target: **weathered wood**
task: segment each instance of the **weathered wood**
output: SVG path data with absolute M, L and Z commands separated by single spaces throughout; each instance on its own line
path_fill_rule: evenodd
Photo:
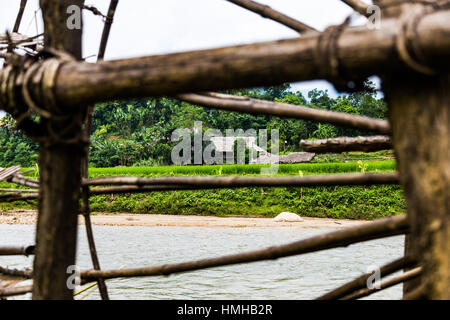
M 374 273 L 368 273 L 360 276 L 352 281 L 345 284 L 339 287 L 324 295 L 320 296 L 317 300 L 333 300 L 340 299 L 351 294 L 356 291 L 367 287 L 367 281 Z M 408 267 L 415 265 L 416 260 L 411 257 L 403 257 L 381 267 L 380 270 L 380 275 L 383 277 L 389 275 L 402 269 Z
M 251 187 L 255 186 L 262 187 L 296 187 L 300 186 L 305 187 L 347 185 L 366 185 L 389 184 L 398 184 L 398 177 L 397 173 L 371 174 L 346 174 L 307 176 L 271 177 L 243 177 L 239 176 L 217 177 L 206 177 L 198 176 L 192 177 L 180 176 L 158 177 L 152 178 L 130 177 L 105 177 L 92 179 L 83 181 L 83 186 L 120 185 L 124 185 L 141 187 L 146 186 L 173 186 L 176 188 L 182 188 L 186 186 L 197 188 L 232 188 Z
M 340 0 L 349 6 L 357 12 L 364 16 L 366 16 L 370 14 L 367 12 L 368 6 L 369 5 L 360 0 Z
M 266 5 L 263 5 L 251 0 L 226 0 L 237 5 L 260 15 L 265 18 L 267 18 L 280 23 L 300 33 L 307 31 L 317 31 L 316 29 L 299 21 L 277 11 Z
M 331 70 L 324 70 L 316 59 L 319 37 L 314 35 L 306 36 L 301 38 L 208 50 L 113 61 L 105 61 L 95 64 L 72 62 L 63 65 L 56 79 L 55 93 L 57 101 L 67 106 L 77 107 L 82 103 L 88 103 L 142 97 L 172 95 L 185 92 L 193 92 L 276 84 L 333 77 Z M 394 19 L 385 19 L 379 30 L 369 30 L 365 27 L 351 27 L 344 30 L 338 42 L 339 48 L 338 53 L 339 69 L 345 74 L 357 74 L 361 77 L 388 72 L 399 72 L 405 69 L 405 64 L 396 51 L 396 38 L 398 34 L 398 22 Z M 446 10 L 426 15 L 418 26 L 415 42 L 425 56 L 442 70 L 450 67 L 450 11 Z
M 19 11 L 17 15 L 16 20 L 14 25 L 13 30 L 14 33 L 18 33 L 19 31 L 20 26 L 25 8 L 27 3 L 27 0 L 21 0 Z
M 82 147 L 59 142 L 50 144 L 42 143 L 40 147 L 40 198 L 36 237 L 36 253 L 34 263 L 34 276 L 33 299 L 73 299 L 73 290 L 68 288 L 66 281 L 70 274 L 66 273 L 68 267 L 75 264 L 75 258 L 77 238 L 77 217 L 79 210 L 79 203 L 81 184 L 81 169 Z M 60 50 L 64 50 L 81 60 L 82 30 L 69 30 L 66 23 L 68 18 L 67 9 L 70 5 L 76 5 L 81 8 L 85 3 L 81 0 L 39 0 L 43 15 L 45 30 L 45 48 L 51 47 Z M 65 138 L 80 135 L 82 114 L 86 107 L 80 107 L 79 111 L 71 115 L 70 119 L 59 122 L 55 120 L 41 119 L 44 126 L 52 129 L 56 135 L 65 130 L 66 134 Z
M 0 202 L 6 202 L 25 201 L 38 199 L 38 193 L 19 194 L 20 193 L 9 193 L 5 194 L 0 194 Z
M 196 105 L 224 110 L 240 112 L 260 115 L 264 114 L 282 117 L 287 117 L 302 120 L 309 120 L 314 121 L 358 129 L 372 131 L 384 134 L 389 134 L 390 130 L 390 126 L 388 122 L 363 116 L 357 116 L 344 113 L 306 107 L 302 106 L 256 99 L 245 97 L 210 92 L 201 94 L 183 94 L 177 95 L 177 98 Z
M 16 184 L 21 185 L 32 188 L 39 188 L 39 182 L 35 180 L 25 177 L 18 175 L 11 177 L 7 181 Z
M 0 182 L 8 179 L 15 175 L 20 171 L 21 167 L 22 166 L 15 166 L 5 169 L 0 168 Z
M 90 215 L 89 196 L 89 188 L 84 186 L 82 192 L 83 208 L 83 214 L 85 222 L 86 231 L 90 252 L 92 262 L 95 270 L 101 270 L 95 243 Z M 104 25 L 97 61 L 100 61 L 104 59 L 106 49 L 112 24 L 117 6 L 119 1 L 117 0 L 111 0 L 106 19 Z M 89 105 L 87 116 L 85 122 L 85 135 L 90 136 L 92 128 L 92 121 L 94 109 L 94 105 Z M 102 279 L 98 279 L 98 287 L 102 300 L 109 300 L 107 288 L 105 281 Z M 89 148 L 86 148 L 82 166 L 82 177 L 88 179 Z
M 21 295 L 32 292 L 33 287 L 30 285 L 26 286 L 24 286 L 9 288 L 0 288 L 0 297 L 9 297 Z
M 208 259 L 204 259 L 195 261 L 144 268 L 116 270 L 94 271 L 96 270 L 81 271 L 81 278 L 87 281 L 99 278 L 110 279 L 114 278 L 127 277 L 159 276 L 204 269 L 214 267 L 276 259 L 280 258 L 346 246 L 359 242 L 377 239 L 402 234 L 408 232 L 408 225 L 405 216 L 397 216 L 391 218 L 383 219 L 360 226 L 352 227 L 284 245 L 270 247 L 265 249 Z
M 32 270 L 30 269 L 24 269 L 24 270 L 5 268 L 0 266 L 0 275 L 11 276 L 16 277 L 14 276 L 23 278 L 28 279 L 32 278 Z
M 384 150 L 393 148 L 389 136 L 373 136 L 371 137 L 343 137 L 326 139 L 312 140 L 301 140 L 300 146 L 305 152 L 324 153 L 330 152 L 337 153 L 355 151 L 359 151 L 370 152 Z
M 98 57 L 97 56 L 98 61 L 102 61 L 104 58 L 105 53 L 107 44 L 108 42 L 110 32 L 114 17 L 115 13 L 119 0 L 111 0 L 107 15 L 106 21 L 105 22 L 101 40 Z
M 424 57 L 418 48 L 414 47 L 413 54 L 409 54 L 410 64 L 415 65 L 416 73 L 408 72 L 403 74 L 387 73 L 383 78 L 383 88 L 388 102 L 391 121 L 395 121 L 395 130 L 393 127 L 393 141 L 408 209 L 408 217 L 412 227 L 412 233 L 405 238 L 405 255 L 417 255 L 423 268 L 423 276 L 406 282 L 403 291 L 405 297 L 423 287 L 423 298 L 432 299 L 450 299 L 450 210 L 448 206 L 450 202 L 450 137 L 450 95 L 448 91 L 450 80 L 449 70 L 440 70 L 431 76 L 423 76 L 416 72 L 425 72 L 430 75 L 429 67 L 433 64 Z M 384 11 L 385 16 L 396 17 L 403 21 L 408 16 L 416 17 L 423 16 L 425 8 L 419 4 L 405 2 L 398 6 L 389 7 L 389 0 L 376 0 L 375 4 L 389 8 Z M 411 27 L 402 27 L 406 37 L 414 38 L 411 34 Z M 424 22 L 424 17 L 416 21 L 416 27 Z M 411 46 L 411 40 L 404 42 L 403 47 Z
M 88 180 L 84 179 L 82 183 L 83 187 L 96 186 L 113 185 L 112 187 L 96 188 L 89 189 L 89 195 L 113 194 L 128 193 L 141 193 L 161 191 L 182 190 L 191 190 L 233 188 L 256 187 L 306 187 L 329 186 L 366 185 L 397 184 L 399 179 L 397 173 L 375 174 L 365 174 L 344 174 L 320 176 L 288 177 L 240 177 L 236 176 L 222 177 L 186 177 L 182 176 L 149 178 L 131 177 L 108 177 L 92 179 Z M 26 195 L 9 194 L 8 197 L 12 197 L 7 201 L 15 201 L 18 199 L 25 198 L 29 200 L 38 198 L 38 193 L 31 193 Z
M 36 193 L 36 190 L 32 189 L 14 189 L 4 188 L 0 188 L 0 192 L 4 192 L 21 193 Z
M 420 264 L 423 268 L 423 275 L 419 281 L 414 281 L 413 289 L 421 283 L 425 286 L 425 297 L 429 299 L 450 299 L 450 170 L 450 94 L 448 89 L 450 85 L 450 73 L 443 71 L 440 75 L 427 77 L 414 74 L 391 74 L 383 79 L 383 85 L 389 106 L 394 145 L 402 184 L 404 188 L 408 211 L 408 216 L 412 226 L 412 232 L 409 238 L 409 246 L 412 255 L 416 254 L 420 259 Z
M 35 250 L 35 246 L 24 246 L 20 247 L 12 246 L 0 246 L 0 255 L 23 255 L 27 256 L 29 255 L 33 255 Z M 1 273 L 1 268 L 0 271 Z

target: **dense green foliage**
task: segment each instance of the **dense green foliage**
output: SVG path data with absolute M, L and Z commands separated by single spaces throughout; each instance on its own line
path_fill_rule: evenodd
M 8 115 L 1 119 L 0 120 L 0 167 L 7 167 L 19 164 L 23 166 L 33 166 L 37 159 L 38 155 L 38 146 L 34 143 L 30 142 L 28 138 L 14 127 L 14 122 L 11 117 Z
M 202 121 L 202 131 L 212 128 L 220 130 L 224 133 L 226 129 L 262 130 L 280 129 L 280 153 L 299 150 L 298 144 L 301 139 L 361 135 L 365 132 L 318 123 L 266 116 L 255 116 L 200 107 L 169 98 L 155 98 L 130 101 L 116 101 L 97 105 L 95 109 L 92 132 L 92 143 L 90 151 L 90 167 L 141 166 L 168 165 L 172 164 L 170 159 L 171 151 L 176 142 L 171 142 L 172 131 L 179 128 L 193 128 L 195 121 Z M 367 92 L 358 93 L 331 98 L 326 91 L 314 90 L 310 91 L 307 98 L 300 92 L 293 92 L 289 85 L 249 90 L 236 90 L 227 92 L 266 100 L 283 102 L 298 105 L 306 105 L 310 107 L 370 116 L 376 118 L 384 118 L 386 114 L 386 106 L 383 99 L 377 99 L 371 83 L 367 83 Z M 31 166 L 36 161 L 39 148 L 14 129 L 14 123 L 9 117 L 0 120 L 0 168 L 14 165 Z
M 173 131 L 180 128 L 194 128 L 194 121 L 202 121 L 202 132 L 212 128 L 217 129 L 224 133 L 226 129 L 261 130 L 278 129 L 280 134 L 278 143 L 281 154 L 299 150 L 298 143 L 301 139 L 364 135 L 364 132 L 319 123 L 266 116 L 255 116 L 200 107 L 169 98 L 157 98 L 123 102 L 117 101 L 96 105 L 92 130 L 92 143 L 90 151 L 90 177 L 111 176 L 142 176 L 149 177 L 179 175 L 259 175 L 264 165 L 223 165 L 171 166 L 171 152 L 176 142 L 170 141 Z M 283 211 L 292 211 L 304 216 L 364 219 L 370 219 L 404 212 L 405 206 L 401 189 L 397 186 L 286 188 L 254 188 L 161 192 L 127 195 L 104 195 L 90 198 L 92 210 L 99 212 L 124 212 L 166 214 L 181 214 L 261 216 L 271 217 Z M 280 102 L 379 118 L 386 118 L 386 105 L 382 99 L 377 99 L 371 83 L 367 83 L 367 92 L 331 98 L 326 91 L 311 90 L 306 98 L 299 92 L 292 92 L 289 85 L 259 89 L 227 91 L 233 94 Z M 370 154 L 354 153 L 317 155 L 311 164 L 280 165 L 277 175 L 305 175 L 356 172 L 361 171 L 356 161 L 361 159 L 366 172 L 382 172 L 395 170 L 392 152 L 384 151 Z M 0 168 L 18 164 L 32 168 L 38 156 L 38 147 L 14 128 L 14 121 L 8 116 L 0 120 Z M 36 208 L 36 201 L 28 202 L 0 203 L 0 209 Z M 249 151 L 246 147 L 243 151 L 248 163 Z M 0 188 L 13 187 L 2 181 Z M 37 178 L 36 173 L 30 172 L 29 176 Z M 236 156 L 237 143 L 234 147 Z
M 104 195 L 94 197 L 91 202 L 92 210 L 99 212 L 125 212 L 180 215 L 251 216 L 259 216 L 272 217 L 284 211 L 294 212 L 303 216 L 357 219 L 373 219 L 405 212 L 405 207 L 401 189 L 397 186 L 372 186 L 368 187 L 340 187 L 298 188 L 253 188 L 210 190 L 163 192 L 115 196 Z

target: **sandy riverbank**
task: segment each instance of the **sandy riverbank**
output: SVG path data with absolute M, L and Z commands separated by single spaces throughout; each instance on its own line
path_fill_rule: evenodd
M 148 214 L 100 214 L 92 215 L 92 222 L 94 225 L 115 226 L 170 226 L 193 227 L 288 227 L 311 228 L 335 228 L 346 227 L 366 223 L 366 221 L 362 221 L 320 218 L 312 218 L 304 217 L 302 222 L 277 222 L 270 218 L 225 217 L 201 216 L 156 215 Z M 37 215 L 35 210 L 16 210 L 12 211 L 0 211 L 0 224 L 35 224 Z M 83 218 L 80 216 L 79 223 L 84 224 Z

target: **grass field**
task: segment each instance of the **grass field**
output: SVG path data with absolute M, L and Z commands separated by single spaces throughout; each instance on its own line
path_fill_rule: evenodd
M 283 211 L 290 211 L 304 216 L 358 219 L 372 219 L 402 213 L 405 209 L 405 204 L 400 186 L 388 185 L 383 186 L 322 187 L 316 188 L 253 188 L 210 190 L 157 192 L 144 194 L 104 195 L 91 198 L 91 207 L 94 212 L 124 212 L 158 214 L 203 215 L 228 216 L 259 216 L 272 217 Z M 91 168 L 89 172 L 91 178 L 105 176 L 142 176 L 149 177 L 179 175 L 210 175 L 214 176 L 227 175 L 259 175 L 263 165 L 223 165 L 219 166 L 187 166 Z M 320 163 L 280 165 L 278 175 L 309 175 L 351 173 L 361 172 L 357 162 L 347 162 L 343 163 Z M 386 161 L 366 161 L 367 165 L 366 172 L 387 172 L 394 171 L 396 167 L 395 160 Z M 35 203 L 16 202 L 12 203 L 0 204 L 0 209 L 29 208 L 36 207 Z M 14 187 L 10 184 L 0 183 L 0 188 Z M 37 174 L 32 172 L 27 175 L 32 177 Z
M 151 167 L 126 167 L 104 168 L 92 168 L 88 171 L 91 177 L 110 176 L 143 176 L 147 177 L 158 176 L 187 175 L 259 175 L 262 168 L 268 168 L 268 165 L 205 165 L 203 166 L 173 166 Z M 352 173 L 361 172 L 357 162 L 347 162 L 345 163 L 316 163 L 294 164 L 283 164 L 279 165 L 278 175 L 298 175 L 300 170 L 304 175 L 313 174 Z M 394 160 L 387 161 L 365 161 L 368 165 L 366 172 L 380 172 L 393 171 L 397 168 Z

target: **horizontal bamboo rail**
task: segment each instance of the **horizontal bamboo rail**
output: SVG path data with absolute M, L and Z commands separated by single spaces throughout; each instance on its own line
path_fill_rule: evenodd
M 350 300 L 359 299 L 388 288 L 415 278 L 419 277 L 422 272 L 422 267 L 418 267 L 411 270 L 405 272 L 400 275 L 393 278 L 385 280 L 386 281 L 381 282 L 379 289 L 375 288 L 365 288 L 343 298 L 341 300 Z
M 300 33 L 307 31 L 317 31 L 317 30 L 299 21 L 281 13 L 277 11 L 266 5 L 263 5 L 251 0 L 226 0 L 248 10 L 258 14 L 265 18 L 267 18 L 277 22 L 290 28 Z
M 354 10 L 360 14 L 364 16 L 367 16 L 368 14 L 367 10 L 369 5 L 360 0 L 340 0 L 349 6 Z
M 26 256 L 34 254 L 35 246 L 0 246 L 0 256 L 3 255 L 24 255 Z
M 351 294 L 360 289 L 367 287 L 367 282 L 368 278 L 372 276 L 372 273 L 368 273 L 360 276 L 352 281 L 345 284 L 317 298 L 317 300 L 335 300 L 340 299 Z M 381 267 L 380 270 L 380 275 L 385 276 L 389 275 L 398 271 L 412 266 L 416 264 L 416 260 L 411 257 L 403 257 Z
M 223 48 L 111 61 L 104 61 L 93 64 L 75 61 L 64 63 L 60 68 L 54 80 L 54 97 L 48 97 L 50 91 L 42 92 L 39 79 L 33 79 L 29 86 L 30 97 L 40 105 L 45 105 L 40 97 L 53 98 L 62 107 L 73 107 L 105 101 L 153 96 L 171 96 L 182 93 L 279 84 L 289 82 L 336 78 L 335 70 L 323 67 L 323 54 L 319 44 L 321 36 L 312 33 L 299 38 Z M 344 28 L 337 42 L 337 49 L 330 53 L 330 57 L 336 51 L 340 72 L 348 75 L 357 74 L 361 77 L 404 69 L 407 64 L 396 50 L 398 39 L 402 35 L 398 21 L 394 19 L 384 19 L 380 29 L 368 30 L 365 26 Z M 418 24 L 414 42 L 425 58 L 441 69 L 449 69 L 450 41 L 450 10 L 443 10 L 425 15 Z M 44 73 L 48 75 L 53 71 L 49 69 Z M 15 92 L 21 92 L 19 87 Z
M 369 118 L 370 117 L 352 115 L 345 113 L 336 112 L 277 102 L 267 101 L 245 97 L 210 92 L 201 94 L 183 94 L 177 95 L 177 98 L 193 104 L 200 105 L 206 107 L 237 112 L 261 115 L 270 115 L 282 117 L 287 117 L 302 120 L 309 120 L 363 130 L 373 131 L 382 134 L 390 134 L 390 126 L 387 121 Z
M 373 152 L 376 151 L 391 149 L 392 145 L 390 137 L 386 136 L 374 136 L 370 137 L 343 137 L 315 140 L 301 140 L 300 146 L 305 152 L 324 153 L 330 152 L 337 153 L 355 151 Z
M 304 187 L 327 186 L 358 185 L 397 184 L 399 183 L 398 173 L 391 173 L 377 174 L 367 173 L 365 174 L 346 174 L 307 176 L 266 177 L 242 177 L 238 176 L 218 177 L 178 176 L 148 178 L 136 177 L 106 177 L 84 180 L 82 185 L 89 186 L 114 185 L 134 185 L 138 186 L 155 185 L 173 185 L 180 188 L 187 186 L 192 186 L 198 188 L 230 188 L 253 187 Z
M 402 215 L 376 221 L 368 223 L 362 226 L 352 227 L 303 240 L 297 241 L 286 245 L 274 246 L 264 249 L 231 255 L 182 263 L 170 264 L 146 268 L 142 268 L 100 271 L 94 270 L 81 271 L 80 275 L 83 281 L 91 281 L 99 278 L 106 279 L 129 277 L 160 276 L 192 271 L 216 267 L 267 260 L 272 260 L 285 257 L 341 247 L 348 246 L 355 243 L 408 233 L 409 228 L 406 216 Z
M 39 194 L 37 192 L 35 193 L 29 193 L 25 194 L 19 193 L 10 193 L 0 194 L 0 202 L 8 202 L 23 201 L 34 200 L 38 198 Z
M 26 294 L 26 293 L 30 293 L 32 290 L 32 286 L 30 285 L 26 286 L 24 286 L 8 288 L 0 288 L 0 297 L 9 297 Z
M 32 189 L 14 189 L 4 188 L 0 188 L 0 192 L 18 193 L 36 193 L 37 191 L 38 190 Z
M 20 171 L 21 167 L 19 166 L 12 166 L 14 167 L 6 168 L 7 169 L 0 168 L 0 181 L 2 181 L 6 180 L 15 175 Z
M 32 188 L 39 188 L 39 182 L 35 181 L 31 179 L 27 179 L 26 177 L 20 176 L 14 176 L 7 180 L 10 182 L 16 184 L 21 185 Z
M 23 270 L 13 269 L 6 268 L 0 267 L 0 275 L 4 275 L 29 279 L 33 278 L 32 277 L 32 270 L 30 269 Z
M 133 177 L 105 177 L 93 179 L 83 180 L 83 186 L 110 186 L 102 188 L 91 188 L 89 192 L 91 196 L 95 195 L 127 193 L 139 193 L 163 191 L 214 189 L 227 188 L 262 187 L 307 187 L 330 186 L 365 185 L 398 184 L 399 180 L 397 173 L 374 174 L 368 173 L 364 174 L 341 174 L 333 175 L 293 177 L 239 177 L 235 176 L 223 177 L 201 177 L 179 176 L 149 178 Z M 0 201 L 5 202 L 32 200 L 38 198 L 39 192 L 23 194 L 15 192 L 11 193 L 0 194 Z

